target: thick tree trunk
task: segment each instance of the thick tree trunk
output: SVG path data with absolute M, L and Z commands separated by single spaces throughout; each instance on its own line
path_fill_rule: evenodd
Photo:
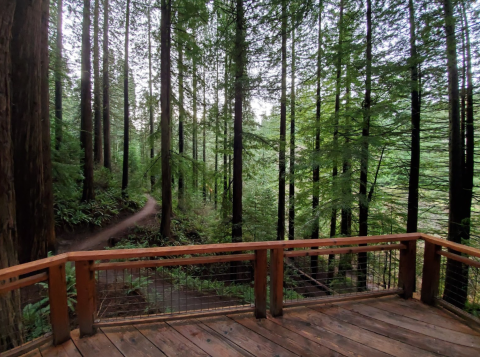
M 50 117 L 49 78 L 48 80 L 49 64 L 48 41 L 49 18 L 50 0 L 42 0 L 42 15 L 41 50 L 41 93 L 42 121 L 42 140 L 43 162 L 44 195 L 43 200 L 44 206 L 45 222 L 47 246 L 48 251 L 56 252 L 55 226 L 53 190 L 52 173 L 51 150 Z
M 407 233 L 417 232 L 418 226 L 418 210 L 419 188 L 420 145 L 420 104 L 418 80 L 418 63 L 416 44 L 415 15 L 413 0 L 409 0 L 410 39 L 410 61 L 411 83 L 411 156 L 410 165 L 409 188 L 407 219 Z
M 463 226 L 464 222 L 466 209 L 462 207 L 464 203 L 464 173 L 465 169 L 464 164 L 463 147 L 461 135 L 460 120 L 460 104 L 458 80 L 457 53 L 456 47 L 455 24 L 453 5 L 451 0 L 443 0 L 445 24 L 448 77 L 450 131 L 449 144 L 449 159 L 450 163 L 449 178 L 449 221 L 448 240 L 459 243 L 468 238 Z M 468 273 L 468 268 L 460 262 L 448 258 L 447 263 L 444 294 L 443 297 L 446 301 L 460 308 L 464 307 L 467 295 Z
M 197 146 L 197 70 L 196 61 L 194 57 L 193 62 L 193 78 L 192 82 L 193 88 L 193 121 L 192 150 L 192 154 L 193 164 L 192 162 L 193 170 L 193 193 L 197 193 L 198 183 L 198 168 L 197 163 L 198 159 Z
M 99 4 L 100 0 L 95 0 L 94 5 L 94 45 L 93 49 L 94 55 L 93 61 L 94 75 L 94 162 L 97 164 L 103 164 L 102 137 L 102 129 L 101 106 L 101 84 L 100 80 L 99 57 Z
M 184 173 L 183 166 L 184 162 L 183 158 L 184 152 L 184 120 L 185 116 L 184 103 L 184 81 L 183 48 L 183 44 L 179 42 L 178 47 L 178 77 L 179 85 L 178 83 L 179 99 L 179 130 L 178 134 L 179 156 L 179 166 L 178 170 L 179 174 L 178 183 L 178 208 L 182 211 L 185 207 L 185 196 L 184 177 Z
M 92 121 L 91 98 L 91 71 L 90 48 L 90 0 L 84 0 L 82 34 L 82 65 L 81 88 L 81 131 L 80 136 L 81 146 L 84 151 L 84 155 L 81 161 L 83 166 L 84 176 L 82 201 L 89 201 L 94 199 L 93 170 L 93 158 L 92 135 L 93 125 Z
M 363 118 L 362 129 L 360 175 L 359 204 L 359 236 L 368 236 L 368 212 L 369 206 L 367 194 L 369 151 L 370 120 L 371 96 L 372 57 L 372 17 L 371 0 L 367 0 L 367 8 L 366 27 L 367 31 L 366 40 L 366 67 L 365 96 L 363 106 Z M 367 253 L 359 253 L 358 258 L 358 267 L 359 272 L 358 283 L 358 288 L 364 291 L 367 287 L 367 270 L 368 258 Z
M 55 149 L 59 151 L 61 143 L 63 139 L 63 115 L 62 92 L 62 78 L 63 48 L 63 0 L 58 0 L 57 9 L 57 26 L 56 47 L 55 70 Z
M 219 139 L 219 81 L 219 62 L 218 58 L 219 56 L 217 50 L 216 57 L 216 77 L 215 94 L 215 98 L 216 102 L 215 103 L 215 150 L 214 181 L 215 179 L 214 186 L 214 207 L 217 211 L 218 201 L 218 182 L 217 178 L 218 174 L 218 161 Z M 218 33 L 218 28 L 217 31 Z
M 292 46 L 291 50 L 292 52 L 291 75 L 291 98 L 290 137 L 290 151 L 289 180 L 289 210 L 288 217 L 289 221 L 288 234 L 288 240 L 294 240 L 295 238 L 295 167 L 295 100 L 295 32 L 292 28 Z
M 103 107 L 103 146 L 104 154 L 103 152 L 104 167 L 111 170 L 111 156 L 110 133 L 110 110 L 109 77 L 109 39 L 108 35 L 109 29 L 109 0 L 104 0 L 104 13 L 103 36 Z
M 227 148 L 228 128 L 227 126 L 228 116 L 228 55 L 226 52 L 225 57 L 224 90 L 224 95 L 223 118 L 223 183 L 222 206 L 222 211 L 223 219 L 226 220 L 228 216 L 228 196 L 227 192 L 228 186 L 228 161 Z
M 171 39 L 171 0 L 162 0 L 161 3 L 161 150 L 162 172 L 162 203 L 161 232 L 162 238 L 169 238 L 171 235 L 172 196 L 171 186 L 172 184 L 171 169 L 171 156 L 170 151 L 171 133 L 170 129 L 171 121 L 171 63 L 170 55 Z
M 202 178 L 202 184 L 203 200 L 205 204 L 207 196 L 206 175 L 206 82 L 205 71 L 204 69 L 203 78 L 203 115 L 202 119 L 203 133 L 203 142 L 202 147 L 203 155 Z
M 320 149 L 320 130 L 321 108 L 322 101 L 321 92 L 322 57 L 322 42 L 323 38 L 322 27 L 322 18 L 323 4 L 321 0 L 319 2 L 318 27 L 318 38 L 317 61 L 316 86 L 316 107 L 315 130 L 315 145 L 313 157 L 313 195 L 312 199 L 313 227 L 311 237 L 313 239 L 319 239 L 319 219 L 318 215 L 319 197 L 319 171 Z M 312 277 L 316 278 L 318 271 L 318 256 L 313 255 L 310 259 Z
M 244 13 L 243 0 L 236 0 L 236 25 L 235 48 L 235 107 L 234 130 L 234 153 L 233 176 L 233 204 L 232 227 L 232 242 L 238 242 L 242 241 L 242 153 L 243 147 L 242 140 L 243 94 L 245 45 Z
M 0 201 L 2 205 L 0 212 L 0 270 L 18 264 L 17 251 L 17 242 L 14 180 L 12 132 L 11 123 L 11 95 L 10 70 L 11 66 L 10 55 L 10 47 L 11 33 L 16 2 L 15 0 L 0 0 L 0 38 L 4 39 L 0 43 L 0 145 L 2 149 L 0 153 Z M 0 320 L 9 330 L 0 336 L 0 353 L 7 349 L 21 345 L 23 341 L 21 325 L 22 317 L 19 290 L 0 296 Z
M 149 112 L 150 146 L 150 155 L 151 163 L 152 165 L 155 156 L 154 149 L 154 125 L 153 102 L 152 79 L 152 64 L 151 41 L 151 21 L 150 6 L 148 9 L 148 49 L 149 71 L 149 97 L 148 102 Z M 155 177 L 151 172 L 150 178 L 151 188 L 152 192 L 155 185 Z
M 122 195 L 127 196 L 128 181 L 129 177 L 128 173 L 129 165 L 129 61 L 129 33 L 130 11 L 130 0 L 127 0 L 125 32 L 125 44 L 124 71 L 124 137 L 123 162 L 122 185 Z
M 11 83 L 22 85 L 11 86 L 11 113 L 12 137 L 14 152 L 14 181 L 16 197 L 16 216 L 18 235 L 18 254 L 19 262 L 23 263 L 46 257 L 48 241 L 46 237 L 47 230 L 44 200 L 45 196 L 44 187 L 42 135 L 42 107 L 41 103 L 42 77 L 41 59 L 42 53 L 42 38 L 41 34 L 42 24 L 42 1 L 18 0 L 16 6 L 12 31 L 11 50 Z
M 281 23 L 281 64 L 282 68 L 281 75 L 281 95 L 280 116 L 279 167 L 278 217 L 277 224 L 277 240 L 285 240 L 285 189 L 286 179 L 285 181 L 286 169 L 285 153 L 286 143 L 286 84 L 287 68 L 286 57 L 287 51 L 286 47 L 287 35 L 287 7 L 286 0 L 282 0 Z

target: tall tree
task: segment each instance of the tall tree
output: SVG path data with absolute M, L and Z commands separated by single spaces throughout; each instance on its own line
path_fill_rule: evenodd
M 104 167 L 111 170 L 111 157 L 110 134 L 110 95 L 109 91 L 110 87 L 109 78 L 109 38 L 108 34 L 109 30 L 109 0 L 104 0 L 104 12 L 103 35 L 103 110 L 103 146 L 104 152 L 103 156 L 104 162 Z
M 228 91 L 229 87 L 228 82 L 229 78 L 228 77 L 229 66 L 227 65 L 228 61 L 228 55 L 229 54 L 225 53 L 225 60 L 224 65 L 225 69 L 224 78 L 224 96 L 223 119 L 223 182 L 222 207 L 223 218 L 226 219 L 228 215 L 228 196 L 227 192 L 228 186 L 228 157 L 227 152 L 228 132 L 228 128 L 227 124 L 228 120 Z
M 103 163 L 102 140 L 102 129 L 101 106 L 101 83 L 100 79 L 99 56 L 100 49 L 99 48 L 99 14 L 100 0 L 94 0 L 94 43 L 93 50 L 94 54 L 93 58 L 94 80 L 94 155 L 94 162 L 101 165 Z
M 151 18 L 150 7 L 148 7 L 148 49 L 149 71 L 149 94 L 148 105 L 149 115 L 150 137 L 150 156 L 152 163 L 155 155 L 154 152 L 154 136 L 153 138 L 154 130 L 154 126 L 153 103 L 152 78 L 152 62 L 151 39 Z M 155 184 L 155 176 L 151 173 L 150 177 L 151 189 L 152 191 Z
M 127 0 L 126 5 L 125 39 L 124 60 L 124 129 L 123 163 L 122 180 L 122 195 L 127 196 L 128 180 L 129 156 L 129 61 L 129 39 L 130 5 L 130 0 Z
M 57 7 L 57 24 L 56 45 L 55 68 L 55 149 L 59 151 L 63 136 L 63 122 L 62 83 L 63 44 L 63 0 L 58 0 Z
M 202 154 L 203 158 L 202 175 L 202 188 L 204 204 L 206 201 L 207 196 L 206 173 L 206 83 L 205 68 L 204 66 L 203 79 L 203 104 L 202 127 L 203 131 Z
M 448 240 L 459 243 L 468 238 L 463 226 L 465 217 L 464 198 L 463 186 L 464 168 L 463 144 L 462 142 L 460 124 L 460 104 L 458 78 L 457 53 L 456 45 L 455 20 L 452 0 L 443 0 L 445 26 L 447 65 L 448 73 L 449 111 L 449 163 L 450 167 L 449 172 L 449 208 L 448 231 Z M 467 295 L 468 272 L 468 268 L 462 263 L 452 259 L 447 259 L 446 277 L 445 278 L 444 300 L 460 308 L 464 307 Z
M 17 249 L 17 239 L 15 209 L 15 200 L 12 135 L 11 128 L 11 120 L 10 57 L 10 46 L 11 32 L 16 2 L 15 0 L 0 0 L 0 38 L 4 39 L 0 43 L 0 145 L 2 149 L 0 153 L 0 201 L 2 205 L 0 212 L 0 270 L 18 264 Z M 6 349 L 19 346 L 23 343 L 23 336 L 16 331 L 21 331 L 22 315 L 20 305 L 20 292 L 16 290 L 0 296 L 0 320 L 6 326 L 11 327 L 0 336 L 0 346 Z
M 45 196 L 44 187 L 42 135 L 42 107 L 41 103 L 42 77 L 41 57 L 42 53 L 42 1 L 17 0 L 12 30 L 11 51 L 11 83 L 22 83 L 11 88 L 11 107 L 14 172 L 14 180 L 16 200 L 16 214 L 18 238 L 18 254 L 19 262 L 23 263 L 42 258 L 47 257 L 47 230 L 44 200 Z
M 419 189 L 420 155 L 420 101 L 418 79 L 418 60 L 416 44 L 415 13 L 413 0 L 409 0 L 410 43 L 410 58 L 411 90 L 411 152 L 410 165 L 409 188 L 408 202 L 407 221 L 407 233 L 417 232 L 418 227 L 418 211 Z
M 295 238 L 295 177 L 294 179 L 295 171 L 295 102 L 295 34 L 294 23 L 293 25 L 292 32 L 292 38 L 291 49 L 292 53 L 291 72 L 291 91 L 290 106 L 291 110 L 290 115 L 290 154 L 289 177 L 289 210 L 288 217 L 289 221 L 288 236 L 288 240 L 294 240 Z
M 193 128 L 192 143 L 193 175 L 193 192 L 196 193 L 198 185 L 198 168 L 197 163 L 198 159 L 197 134 L 197 84 L 198 80 L 197 75 L 197 68 L 196 59 L 197 58 L 193 57 L 193 75 L 192 73 L 193 78 L 192 82 L 193 90 L 193 116 L 192 120 Z
M 234 54 L 235 68 L 235 99 L 234 138 L 233 188 L 233 203 L 232 226 L 232 242 L 238 242 L 242 240 L 242 149 L 243 151 L 242 136 L 243 106 L 244 87 L 243 83 L 245 79 L 244 77 L 245 55 L 246 51 L 245 47 L 244 8 L 243 0 L 236 0 L 236 13 L 235 50 Z
M 55 245 L 56 241 L 55 236 L 55 225 L 53 188 L 52 175 L 51 149 L 50 120 L 50 115 L 49 80 L 48 76 L 49 68 L 48 37 L 49 21 L 50 0 L 42 0 L 41 38 L 41 106 L 42 136 L 43 166 L 44 194 L 43 199 L 45 219 L 45 238 L 47 241 L 47 249 L 54 252 L 56 248 Z
M 171 121 L 171 63 L 170 53 L 171 41 L 171 0 L 161 0 L 161 151 L 162 173 L 162 202 L 161 233 L 162 237 L 167 238 L 171 236 L 172 195 L 171 188 L 172 183 L 171 170 L 170 137 L 171 133 L 170 129 Z
M 363 117 L 362 128 L 361 151 L 360 174 L 359 205 L 359 236 L 368 236 L 368 224 L 369 204 L 367 195 L 369 148 L 371 97 L 372 67 L 372 13 L 371 0 L 367 0 L 366 25 L 366 64 L 365 95 L 363 105 Z M 359 253 L 358 258 L 358 262 L 360 274 L 358 285 L 359 289 L 366 289 L 366 279 L 368 258 L 367 253 Z
M 180 162 L 178 170 L 179 174 L 178 181 L 178 208 L 183 210 L 185 207 L 185 197 L 184 174 L 183 166 L 184 144 L 184 121 L 185 117 L 184 100 L 184 75 L 183 52 L 183 45 L 182 40 L 178 39 L 178 87 L 179 95 L 178 93 L 179 117 L 178 144 L 179 146 L 179 158 Z
M 84 155 L 81 161 L 82 162 L 84 175 L 82 201 L 89 201 L 94 199 L 93 172 L 93 152 L 92 133 L 93 127 L 91 105 L 91 71 L 90 48 L 90 0 L 84 0 L 82 31 L 82 64 L 81 87 L 81 131 L 80 136 L 81 146 L 84 151 Z
M 281 19 L 281 94 L 280 117 L 280 139 L 279 162 L 279 180 L 278 209 L 277 232 L 277 240 L 284 240 L 285 236 L 285 184 L 286 164 L 285 159 L 286 137 L 286 85 L 287 67 L 286 58 L 287 50 L 286 46 L 287 38 L 287 9 L 286 0 L 282 0 Z

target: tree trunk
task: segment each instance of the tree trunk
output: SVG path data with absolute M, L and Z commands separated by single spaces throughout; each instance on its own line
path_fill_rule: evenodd
M 56 47 L 55 70 L 55 149 L 59 151 L 63 138 L 63 120 L 62 87 L 62 81 L 63 45 L 63 30 L 62 26 L 63 20 L 63 0 L 58 0 L 57 9 L 57 28 Z
M 50 114 L 49 81 L 48 77 L 49 67 L 48 38 L 49 20 L 50 0 L 42 0 L 41 58 L 41 95 L 42 117 L 42 140 L 43 162 L 44 195 L 43 200 L 44 206 L 45 222 L 47 246 L 48 251 L 56 252 L 55 225 L 55 221 L 53 205 L 54 203 L 53 193 L 52 170 L 51 153 Z
M 371 0 L 367 0 L 367 10 L 366 27 L 367 31 L 366 40 L 366 67 L 365 96 L 363 106 L 363 118 L 362 129 L 360 175 L 359 204 L 359 236 L 368 236 L 368 211 L 369 207 L 367 195 L 368 172 L 369 150 L 370 119 L 371 97 L 372 55 L 372 17 Z M 367 269 L 368 258 L 367 253 L 359 253 L 358 258 L 358 268 L 359 272 L 358 283 L 359 290 L 366 290 L 367 286 Z
M 151 164 L 152 166 L 155 155 L 154 150 L 154 126 L 153 103 L 152 78 L 152 64 L 151 41 L 151 21 L 150 6 L 148 9 L 148 49 L 149 71 L 149 98 L 148 102 L 149 112 L 150 141 L 150 154 Z M 155 184 L 155 176 L 151 173 L 150 179 L 151 187 L 152 192 Z
M 110 110 L 109 77 L 109 39 L 108 35 L 109 29 L 109 0 L 104 0 L 104 13 L 103 36 L 103 148 L 104 152 L 103 156 L 104 162 L 104 167 L 111 170 L 111 155 L 110 132 Z
M 0 145 L 2 149 L 0 153 L 0 201 L 2 205 L 0 212 L 0 270 L 18 264 L 17 251 L 17 238 L 15 214 L 15 197 L 13 163 L 13 150 L 11 120 L 11 105 L 10 70 L 11 66 L 10 55 L 10 46 L 11 34 L 16 2 L 15 0 L 0 0 L 0 38 L 4 39 L 0 43 Z M 20 293 L 18 289 L 0 296 L 0 320 L 8 330 L 0 336 L 0 353 L 6 350 L 23 344 L 23 338 L 21 325 L 22 317 L 20 302 Z
M 449 160 L 450 164 L 449 177 L 449 221 L 448 240 L 459 243 L 468 238 L 463 226 L 466 209 L 462 206 L 465 202 L 465 197 L 463 189 L 465 184 L 464 175 L 465 168 L 464 164 L 463 147 L 460 128 L 460 104 L 458 80 L 457 53 L 456 49 L 455 20 L 453 6 L 451 0 L 444 0 L 444 9 L 448 74 L 450 134 L 449 141 Z M 451 259 L 447 259 L 445 286 L 443 298 L 448 302 L 459 308 L 463 308 L 465 304 L 467 295 L 468 273 L 468 268 L 460 262 Z
M 202 178 L 202 184 L 203 200 L 205 204 L 206 202 L 207 195 L 206 178 L 206 85 L 205 68 L 204 66 L 203 81 L 203 115 L 202 119 L 203 133 L 203 143 L 202 147 L 203 155 Z
M 130 4 L 130 0 L 127 0 L 125 33 L 125 51 L 124 64 L 124 138 L 123 161 L 122 186 L 122 194 L 125 198 L 127 196 L 128 180 L 129 156 L 129 62 L 129 32 L 130 10 L 129 6 Z
M 285 158 L 286 136 L 286 82 L 287 70 L 286 55 L 287 51 L 286 47 L 287 35 L 287 7 L 286 0 L 282 0 L 281 23 L 281 39 L 282 43 L 281 48 L 281 64 L 282 68 L 281 81 L 281 95 L 280 118 L 280 137 L 279 160 L 279 188 L 277 234 L 277 240 L 284 240 L 285 236 L 285 183 L 286 165 Z
M 43 201 L 45 197 L 43 167 L 42 128 L 42 108 L 41 104 L 42 96 L 42 68 L 41 64 L 42 54 L 42 1 L 17 0 L 12 30 L 11 63 L 11 119 L 12 131 L 14 171 L 14 180 L 16 199 L 16 217 L 18 237 L 18 254 L 19 262 L 23 263 L 46 257 L 48 241 L 46 237 L 47 230 L 45 206 Z M 12 84 L 22 84 L 16 86 Z
M 228 186 L 228 169 L 227 148 L 227 144 L 228 130 L 227 126 L 228 114 L 228 68 L 227 64 L 228 62 L 228 55 L 229 54 L 225 53 L 225 59 L 224 88 L 224 96 L 223 119 L 223 184 L 222 205 L 222 209 L 223 219 L 226 220 L 228 216 L 228 196 L 227 192 Z
M 243 95 L 244 68 L 245 46 L 244 11 L 243 4 L 243 0 L 236 0 L 236 25 L 235 48 L 235 107 L 234 130 L 234 147 L 233 182 L 233 204 L 232 227 L 232 242 L 238 242 L 242 241 L 242 152 L 243 148 L 242 139 Z
M 293 27 L 292 32 L 292 45 L 291 52 L 292 50 L 291 77 L 291 107 L 290 130 L 290 151 L 289 180 L 289 210 L 288 219 L 289 219 L 288 238 L 290 240 L 295 240 L 295 177 L 294 179 L 295 171 L 295 31 Z
M 410 165 L 409 188 L 407 219 L 407 233 L 417 232 L 418 226 L 418 211 L 419 189 L 420 144 L 420 103 L 418 81 L 418 62 L 416 44 L 415 15 L 413 0 L 409 0 L 410 39 L 410 61 L 411 83 L 411 156 Z
M 162 172 L 162 203 L 161 230 L 161 234 L 164 239 L 171 236 L 172 195 L 171 188 L 172 183 L 171 170 L 171 162 L 170 145 L 171 133 L 170 129 L 171 119 L 171 61 L 170 57 L 171 37 L 171 0 L 162 0 L 161 3 L 161 150 Z
M 320 149 L 320 130 L 321 108 L 322 101 L 321 92 L 322 57 L 322 18 L 323 4 L 321 0 L 319 2 L 318 27 L 318 38 L 317 61 L 316 86 L 316 107 L 315 130 L 315 145 L 313 159 L 313 193 L 312 202 L 313 222 L 314 220 L 311 239 L 319 239 L 319 219 L 318 215 L 319 197 L 319 171 Z M 310 259 L 312 277 L 316 278 L 318 271 L 318 256 L 313 255 Z
M 179 40 L 178 49 L 178 77 L 179 85 L 178 83 L 179 99 L 179 131 L 178 135 L 179 145 L 179 165 L 178 169 L 179 173 L 178 184 L 178 208 L 182 210 L 185 208 L 185 198 L 184 175 L 183 165 L 184 163 L 183 157 L 184 151 L 184 119 L 185 115 L 184 104 L 184 72 L 183 57 L 183 45 Z
M 343 164 L 342 171 L 343 175 L 342 190 L 343 202 L 341 212 L 341 235 L 349 238 L 352 234 L 351 230 L 352 222 L 352 211 L 351 207 L 352 201 L 352 191 L 351 187 L 352 179 L 351 158 L 350 129 L 351 123 L 349 109 L 350 111 L 351 93 L 351 83 L 349 70 L 350 68 L 350 59 L 346 66 L 346 74 L 345 72 L 346 81 L 345 122 L 344 126 L 345 130 L 344 134 L 345 140 L 343 155 Z
M 216 99 L 215 106 L 215 150 L 214 181 L 215 179 L 214 186 L 214 207 L 217 211 L 218 201 L 218 182 L 217 178 L 218 174 L 218 161 L 219 139 L 218 135 L 219 131 L 219 69 L 218 50 L 216 53 L 216 76 L 215 97 L 215 101 Z M 218 22 L 218 17 L 217 20 Z M 218 33 L 217 35 L 218 38 Z M 217 31 L 218 32 L 218 28 Z
M 192 154 L 193 164 L 192 162 L 193 168 L 193 193 L 197 193 L 198 181 L 198 171 L 197 162 L 198 158 L 197 149 L 197 71 L 196 60 L 197 59 L 193 58 L 193 78 L 192 82 L 193 88 L 193 123 Z
M 94 55 L 93 63 L 94 71 L 94 163 L 102 165 L 103 163 L 102 138 L 102 129 L 101 106 L 101 85 L 100 80 L 99 57 L 99 4 L 100 0 L 95 0 L 94 5 L 94 45 L 93 49 Z

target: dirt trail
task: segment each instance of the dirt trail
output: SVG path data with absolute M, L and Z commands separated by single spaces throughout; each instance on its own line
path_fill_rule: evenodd
M 142 210 L 130 217 L 105 230 L 104 230 L 79 242 L 76 242 L 65 249 L 66 252 L 71 251 L 79 251 L 86 250 L 103 249 L 107 244 L 109 238 L 129 227 L 133 226 L 138 222 L 155 212 L 156 203 L 155 199 L 148 195 L 148 199 L 146 204 Z

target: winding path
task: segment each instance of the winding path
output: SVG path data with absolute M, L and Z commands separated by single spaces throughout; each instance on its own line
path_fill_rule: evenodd
M 140 221 L 149 215 L 155 213 L 155 209 L 156 203 L 155 199 L 148 195 L 146 204 L 142 210 L 132 216 L 105 230 L 100 231 L 100 232 L 81 241 L 73 244 L 68 248 L 68 251 L 75 251 L 90 250 L 102 245 L 103 244 L 102 248 L 107 245 L 108 239 L 123 230 L 134 225 L 136 223 Z

